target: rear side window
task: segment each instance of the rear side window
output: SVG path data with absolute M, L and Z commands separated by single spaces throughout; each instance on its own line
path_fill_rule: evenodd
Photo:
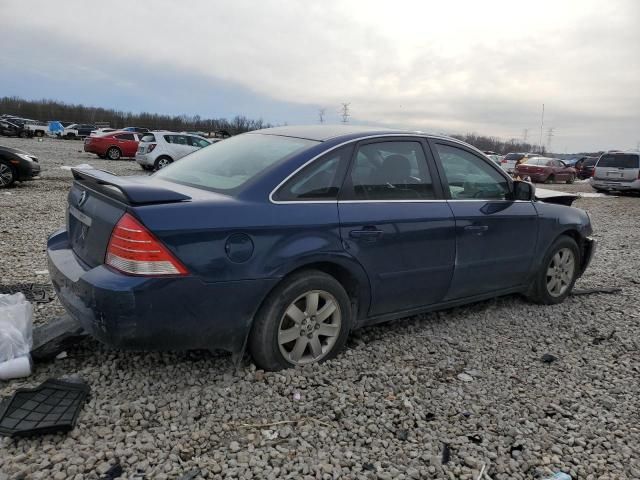
M 146 134 L 142 137 L 141 141 L 144 142 L 155 142 L 156 140 L 154 135 L 150 134 Z
M 350 172 L 350 179 L 353 190 L 344 199 L 367 200 L 410 200 L 431 199 L 435 198 L 432 180 L 428 170 L 426 160 L 422 146 L 419 142 L 407 141 L 395 141 L 366 144 L 359 147 Z
M 120 134 L 115 137 L 121 140 L 135 140 L 135 138 L 133 134 Z
M 601 156 L 596 166 L 598 167 L 621 168 L 639 168 L 639 156 L 634 154 L 607 154 Z
M 350 156 L 351 147 L 345 147 L 336 150 L 313 162 L 295 175 L 274 195 L 274 199 L 280 201 L 328 200 L 337 199 L 345 168 Z
M 154 176 L 170 181 L 208 190 L 227 192 L 232 191 L 257 176 L 276 163 L 284 160 L 319 143 L 311 140 L 273 135 L 253 134 L 243 134 L 214 144 L 207 148 L 200 149 L 160 170 Z

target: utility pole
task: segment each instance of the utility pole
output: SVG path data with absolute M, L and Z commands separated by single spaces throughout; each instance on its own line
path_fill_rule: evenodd
M 349 111 L 350 103 L 342 103 L 342 109 L 341 113 L 342 119 L 342 123 L 348 123 L 348 118 L 349 120 L 350 115 Z
M 326 112 L 326 108 L 320 108 L 318 111 L 319 121 L 322 125 L 324 122 L 324 117 Z
M 543 135 L 544 115 L 544 102 L 542 105 L 542 113 L 541 120 L 540 133 L 539 146 L 540 150 L 542 150 L 543 142 L 542 144 Z
M 550 153 L 551 150 L 551 142 L 552 138 L 554 135 L 554 127 L 550 127 L 548 130 L 547 135 L 547 148 Z

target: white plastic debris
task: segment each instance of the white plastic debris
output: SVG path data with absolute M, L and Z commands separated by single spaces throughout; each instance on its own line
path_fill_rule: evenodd
M 295 392 L 293 395 L 293 400 L 297 401 L 301 400 L 301 394 L 299 392 Z
M 25 355 L 0 363 L 0 380 L 7 380 L 29 376 L 31 373 L 32 367 L 30 355 Z
M 458 379 L 464 382 L 469 382 L 473 381 L 473 377 L 470 375 L 466 373 L 461 373 L 457 375 L 457 377 Z
M 48 270 L 36 270 L 35 273 L 37 275 L 48 275 Z
M 72 166 L 68 166 L 66 165 L 60 166 L 60 169 L 66 170 L 70 171 L 72 168 L 81 169 L 94 169 L 94 167 L 88 164 L 79 164 L 81 165 Z
M 0 294 L 0 363 L 29 354 L 32 345 L 33 313 L 33 308 L 31 304 L 22 293 L 14 294 Z
M 66 351 L 63 351 L 56 355 L 55 359 L 60 360 L 60 359 L 64 359 L 68 357 L 68 355 Z

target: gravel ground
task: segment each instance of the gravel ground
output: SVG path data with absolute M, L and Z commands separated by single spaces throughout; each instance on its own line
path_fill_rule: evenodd
M 88 380 L 93 391 L 72 433 L 19 440 L 0 439 L 0 478 L 95 479 L 117 461 L 124 467 L 124 478 L 173 479 L 195 471 L 198 478 L 250 478 L 475 479 L 484 464 L 492 479 L 530 479 L 564 470 L 576 479 L 640 479 L 639 301 L 640 291 L 637 218 L 640 214 L 640 197 L 580 198 L 575 205 L 590 212 L 599 244 L 596 258 L 577 287 L 620 286 L 622 294 L 571 297 L 563 305 L 542 307 L 513 296 L 355 331 L 344 354 L 325 364 L 276 373 L 258 372 L 248 360 L 236 371 L 229 358 L 200 353 L 163 354 L 114 352 L 89 339 L 68 352 L 68 358 L 36 366 L 35 374 L 25 379 L 0 384 L 0 396 L 7 396 L 20 387 L 36 385 L 50 377 L 77 374 Z M 2 144 L 23 148 L 41 157 L 43 179 L 0 193 L 0 285 L 5 291 L 27 283 L 47 288 L 48 276 L 35 273 L 46 269 L 45 244 L 47 235 L 64 223 L 64 206 L 72 175 L 58 166 L 88 163 L 121 174 L 142 173 L 135 162 L 105 161 L 81 152 L 80 141 L 2 139 Z M 41 322 L 62 311 L 56 300 L 36 306 L 36 322 Z M 591 192 L 586 183 L 552 188 Z M 558 359 L 546 364 L 539 358 L 549 352 Z

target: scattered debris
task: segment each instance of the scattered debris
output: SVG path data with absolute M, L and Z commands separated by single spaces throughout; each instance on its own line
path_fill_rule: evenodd
M 364 470 L 371 471 L 376 471 L 376 466 L 371 463 L 364 463 L 362 467 Z
M 81 324 L 68 315 L 51 319 L 47 324 L 38 326 L 34 329 L 33 336 L 33 346 L 31 354 L 35 360 L 44 361 L 52 360 L 68 347 L 76 343 L 86 336 Z
M 402 441 L 404 441 L 408 440 L 409 433 L 408 430 L 402 429 L 397 432 L 397 438 Z
M 266 440 L 275 440 L 277 437 L 278 439 L 278 432 L 273 430 L 263 430 L 262 429 L 261 434 Z
M 481 436 L 478 434 L 474 434 L 470 435 L 467 435 L 467 439 L 476 444 L 481 444 L 483 440 Z
M 446 443 L 444 443 L 443 446 L 441 462 L 443 465 L 448 463 L 450 460 L 451 455 L 450 446 Z
M 293 396 L 293 400 L 296 401 L 302 400 L 301 399 L 301 394 L 298 392 L 294 392 Z
M 622 288 L 616 287 L 597 287 L 599 288 L 579 289 L 574 289 L 571 294 L 574 295 L 584 295 L 598 293 L 613 294 L 622 292 Z
M 29 376 L 32 371 L 32 365 L 30 355 L 25 355 L 5 361 L 5 362 L 0 363 L 0 380 L 7 380 L 25 377 Z
M 557 357 L 551 354 L 547 353 L 546 353 L 542 355 L 541 360 L 544 363 L 551 363 L 557 360 Z
M 63 351 L 61 352 L 55 356 L 55 359 L 58 360 L 64 359 L 68 357 L 68 355 L 66 351 Z
M 457 377 L 458 379 L 464 382 L 469 382 L 473 381 L 473 377 L 470 375 L 466 373 L 461 373 L 457 375 Z
M 196 469 L 194 470 L 192 470 L 183 475 L 179 480 L 192 480 L 196 478 L 200 473 L 200 470 Z
M 592 343 L 594 345 L 598 345 L 605 341 L 611 340 L 617 331 L 614 329 L 607 335 L 599 335 L 593 338 Z
M 37 303 L 49 303 L 55 299 L 55 293 L 51 284 L 24 283 L 19 283 L 21 284 L 0 285 L 0 294 L 9 294 L 22 293 L 29 301 Z
M 73 169 L 94 169 L 94 167 L 88 164 L 80 164 L 76 166 L 69 166 L 65 165 L 58 167 L 61 169 L 65 170 L 70 171 Z
M 37 275 L 47 275 L 49 274 L 48 270 L 36 270 L 35 273 Z
M 485 472 L 486 468 L 486 464 L 483 464 L 481 469 L 476 479 L 477 480 L 481 480 Z
M 75 425 L 79 413 L 90 391 L 89 385 L 85 383 L 70 382 L 54 379 L 49 379 L 37 387 L 32 389 L 24 388 L 18 389 L 8 401 L 4 403 L 0 416 L 0 434 L 13 437 L 22 437 L 41 434 L 70 431 Z
M 108 469 L 101 478 L 101 480 L 112 480 L 121 477 L 123 473 L 123 469 L 119 461 L 117 460 L 115 464 Z
M 571 476 L 563 472 L 558 472 L 551 476 L 552 477 L 547 477 L 542 480 L 572 480 Z

